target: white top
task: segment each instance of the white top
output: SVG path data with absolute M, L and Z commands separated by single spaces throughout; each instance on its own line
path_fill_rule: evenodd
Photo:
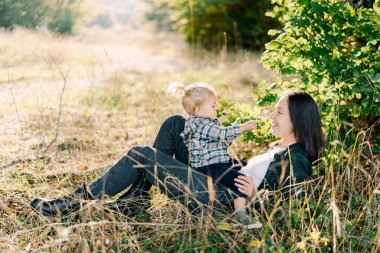
M 246 166 L 242 167 L 243 168 L 239 171 L 245 175 L 251 176 L 255 185 L 257 189 L 263 180 L 271 162 L 274 160 L 274 155 L 281 152 L 285 150 L 287 148 L 283 148 L 276 146 L 267 151 L 267 152 L 261 155 L 255 156 L 251 158 L 248 162 Z

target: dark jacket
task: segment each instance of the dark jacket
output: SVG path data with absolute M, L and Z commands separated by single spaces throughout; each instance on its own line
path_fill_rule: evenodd
M 283 187 L 283 191 L 288 191 L 292 188 L 307 180 L 311 177 L 312 173 L 311 165 L 309 161 L 305 152 L 299 143 L 296 143 L 289 146 L 289 148 L 278 154 L 275 154 L 274 159 L 270 164 L 267 172 L 262 182 L 257 189 L 260 189 L 276 190 Z

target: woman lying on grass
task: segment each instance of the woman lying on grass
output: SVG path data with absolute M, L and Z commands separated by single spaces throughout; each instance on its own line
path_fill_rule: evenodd
M 39 198 L 33 200 L 31 204 L 34 209 L 46 216 L 66 215 L 80 210 L 84 200 L 91 199 L 101 199 L 105 196 L 113 196 L 129 188 L 117 201 L 107 204 L 110 209 L 126 213 L 140 207 L 144 203 L 149 204 L 149 190 L 152 185 L 158 186 L 168 197 L 178 200 L 192 212 L 204 205 L 209 205 L 212 199 L 214 207 L 218 208 L 222 207 L 232 210 L 234 200 L 239 196 L 217 180 L 211 188 L 208 185 L 207 175 L 189 168 L 189 154 L 184 140 L 181 136 L 185 128 L 186 118 L 175 114 L 164 121 L 154 142 L 153 147 L 145 146 L 132 147 L 126 155 L 100 177 L 86 187 L 79 187 L 70 195 L 52 200 L 47 200 Z M 242 175 L 238 175 L 234 180 L 236 188 L 248 199 L 254 199 L 257 190 L 266 189 L 271 190 L 284 189 L 284 192 L 295 192 L 296 187 L 310 178 L 312 174 L 311 164 L 319 158 L 323 145 L 320 115 L 316 104 L 310 95 L 301 91 L 286 91 L 280 98 L 274 110 L 269 117 L 272 121 L 272 133 L 281 139 L 277 145 L 261 155 L 251 158 L 245 166 L 240 170 Z M 136 198 L 140 200 L 136 207 L 132 203 Z M 233 162 L 232 169 L 241 168 Z M 207 189 L 212 189 L 212 194 Z

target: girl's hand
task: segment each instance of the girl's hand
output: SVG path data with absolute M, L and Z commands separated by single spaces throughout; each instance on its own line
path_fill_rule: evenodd
M 235 182 L 235 186 L 239 189 L 238 190 L 246 195 L 247 195 L 248 200 L 250 200 L 254 197 L 256 192 L 256 188 L 251 176 L 247 176 L 241 175 L 234 179 Z
M 257 128 L 257 123 L 261 122 L 259 121 L 261 120 L 251 120 L 245 123 L 240 125 L 240 132 L 242 132 L 250 130 L 256 130 Z

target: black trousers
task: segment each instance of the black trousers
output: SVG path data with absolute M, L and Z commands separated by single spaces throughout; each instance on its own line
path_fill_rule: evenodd
M 243 193 L 241 193 L 235 185 L 234 179 L 240 175 L 244 175 L 238 171 L 247 163 L 243 161 L 234 160 L 228 163 L 221 163 L 213 164 L 196 168 L 194 169 L 197 171 L 212 177 L 214 183 L 218 183 L 223 185 L 227 187 L 237 196 L 245 198 L 248 197 Z
M 191 210 L 198 208 L 200 206 L 212 204 L 217 207 L 224 207 L 230 209 L 233 207 L 233 199 L 237 197 L 233 192 L 226 187 L 217 183 L 210 186 L 206 175 L 193 170 L 188 164 L 188 152 L 180 135 L 184 128 L 185 118 L 178 115 L 174 115 L 165 120 L 161 127 L 154 143 L 153 147 L 145 146 L 139 146 L 131 148 L 126 156 L 123 157 L 105 173 L 89 185 L 89 189 L 95 197 L 100 198 L 104 195 L 112 196 L 117 194 L 128 188 L 130 189 L 121 197 L 128 198 L 143 195 L 153 185 L 159 187 L 163 193 L 170 197 L 179 201 Z M 212 189 L 212 194 L 208 191 Z

